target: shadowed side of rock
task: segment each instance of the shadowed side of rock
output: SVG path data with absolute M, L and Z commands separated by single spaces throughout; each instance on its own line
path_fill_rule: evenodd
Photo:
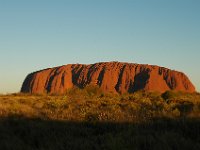
M 195 88 L 186 75 L 183 73 L 162 67 L 149 65 L 143 65 L 130 63 L 110 62 L 106 62 L 104 63 L 99 63 L 88 65 L 76 64 L 68 65 L 47 69 L 33 73 L 29 74 L 24 81 L 23 86 L 22 84 L 21 92 L 30 93 L 64 93 L 69 89 L 75 86 L 81 88 L 83 88 L 88 85 L 92 85 L 99 86 L 104 92 L 123 93 L 132 93 L 139 90 L 152 91 L 164 92 L 168 90 L 173 90 L 187 92 L 195 92 Z

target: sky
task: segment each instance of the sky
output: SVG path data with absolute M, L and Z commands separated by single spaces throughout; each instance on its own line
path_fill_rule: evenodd
M 33 0 L 0 0 L 0 93 L 8 93 L 19 92 L 24 79 L 29 73 L 46 68 L 75 63 L 82 63 L 86 64 L 109 61 L 116 61 L 136 63 L 157 65 L 180 71 L 185 73 L 196 87 L 197 91 L 200 91 L 200 18 L 200 0 Z

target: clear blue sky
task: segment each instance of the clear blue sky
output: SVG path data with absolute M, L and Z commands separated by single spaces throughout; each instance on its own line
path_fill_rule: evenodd
M 140 63 L 147 64 L 154 64 L 185 72 L 195 85 L 198 91 L 200 91 L 200 71 L 199 67 L 200 63 L 200 0 L 31 0 L 0 0 L 0 93 L 18 92 L 24 79 L 28 73 L 45 68 L 71 63 L 93 63 L 103 61 L 119 61 Z

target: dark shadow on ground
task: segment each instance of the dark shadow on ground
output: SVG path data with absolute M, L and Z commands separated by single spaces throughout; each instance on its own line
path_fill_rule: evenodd
M 163 150 L 185 150 L 183 149 L 189 150 L 200 149 L 200 120 L 196 119 L 182 121 L 184 120 L 157 119 L 151 123 L 136 124 L 136 123 L 108 123 L 91 122 L 91 123 L 63 121 L 48 121 L 37 119 L 28 119 L 16 117 L 11 117 L 7 118 L 0 118 L 0 150 L 31 150 L 35 149 L 40 150 L 79 150 L 126 150 L 131 149 L 144 150 L 152 149 Z

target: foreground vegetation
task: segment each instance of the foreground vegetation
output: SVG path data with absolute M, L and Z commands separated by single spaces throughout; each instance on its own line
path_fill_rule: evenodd
M 140 91 L 133 94 L 125 94 L 121 95 L 108 93 L 106 94 L 96 87 L 88 87 L 83 90 L 75 88 L 68 91 L 63 95 L 36 95 L 22 94 L 0 95 L 0 149 L 26 150 L 33 149 L 63 150 L 66 149 L 121 149 L 161 149 L 165 150 L 172 149 L 200 149 L 200 94 L 196 93 L 191 94 L 178 92 L 169 91 L 162 94 L 158 93 L 148 93 Z

